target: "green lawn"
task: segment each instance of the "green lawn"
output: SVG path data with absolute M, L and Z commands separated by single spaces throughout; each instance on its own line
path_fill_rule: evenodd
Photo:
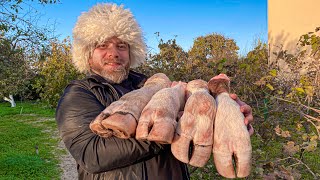
M 64 152 L 58 149 L 57 147 L 59 139 L 58 138 L 56 123 L 54 117 L 54 110 L 48 108 L 38 103 L 31 102 L 27 103 L 17 103 L 17 107 L 11 108 L 9 103 L 0 103 L 0 179 L 60 179 L 60 173 L 58 156 Z

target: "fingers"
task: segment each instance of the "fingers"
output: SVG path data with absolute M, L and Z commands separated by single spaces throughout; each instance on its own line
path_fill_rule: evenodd
M 248 127 L 248 129 L 250 136 L 254 133 L 253 127 L 250 125 L 254 120 L 252 113 L 252 108 L 248 105 L 239 99 L 239 97 L 235 94 L 230 94 L 230 97 L 236 101 L 240 106 L 240 110 L 244 115 L 245 119 L 244 120 L 245 125 L 249 126 Z
M 240 106 L 245 105 L 247 104 L 245 103 L 239 99 L 239 97 L 235 94 L 230 94 L 229 96 L 239 104 Z
M 247 127 L 248 131 L 250 136 L 254 134 L 254 129 L 251 124 L 248 124 Z

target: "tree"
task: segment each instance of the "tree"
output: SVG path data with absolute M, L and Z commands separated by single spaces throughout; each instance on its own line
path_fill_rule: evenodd
M 49 35 L 52 30 L 45 27 L 41 27 L 37 26 L 38 15 L 36 15 L 36 11 L 25 11 L 22 7 L 22 0 L 2 0 L 0 3 L 0 44 L 1 48 L 0 59 L 0 84 L 1 88 L 0 97 L 8 96 L 12 98 L 5 98 L 6 100 L 10 100 L 13 107 L 14 103 L 13 95 L 23 96 L 30 79 L 32 79 L 35 75 L 33 63 L 37 61 L 39 57 L 37 53 L 42 52 L 45 48 L 50 37 Z M 39 3 L 46 4 L 56 3 L 56 0 L 38 0 Z M 24 2 L 30 2 L 29 0 Z
M 224 67 L 238 59 L 237 49 L 238 51 L 239 49 L 234 40 L 227 38 L 219 34 L 214 33 L 196 38 L 192 47 L 188 53 L 188 68 L 187 72 L 190 74 L 195 74 L 199 78 L 206 80 L 211 77 L 220 73 L 226 73 L 226 69 L 222 67 Z
M 144 72 L 148 71 L 147 69 L 150 69 L 151 69 L 152 73 L 153 74 L 157 72 L 161 72 L 166 74 L 168 75 L 170 79 L 175 80 L 179 79 L 180 81 L 183 76 L 184 63 L 185 65 L 187 58 L 187 53 L 177 44 L 175 39 L 171 39 L 164 43 L 162 39 L 161 39 L 159 44 L 158 47 L 160 51 L 159 53 L 153 55 L 149 55 L 149 57 L 145 66 L 144 67 Z M 150 70 L 149 71 L 149 76 L 150 74 L 151 76 L 150 71 Z
M 239 49 L 234 40 L 232 39 L 227 38 L 222 35 L 214 33 L 205 36 L 201 36 L 195 39 L 194 43 L 190 51 L 189 52 L 189 56 L 195 60 L 196 61 L 202 61 L 207 60 L 207 62 L 215 62 L 223 59 L 232 60 L 236 59 L 238 58 L 238 54 L 237 52 Z
M 0 97 L 10 102 L 12 107 L 16 106 L 15 105 L 13 95 L 17 95 L 22 96 L 26 89 L 27 85 L 29 81 L 34 75 L 31 70 L 30 67 L 25 59 L 25 55 L 22 48 L 18 47 L 13 48 L 9 40 L 3 38 L 0 41 L 0 73 Z M 9 98 L 6 97 L 9 96 Z
M 193 46 L 189 52 L 186 52 L 177 44 L 175 39 L 172 39 L 165 42 L 161 39 L 158 46 L 160 52 L 154 55 L 149 55 L 147 62 L 147 64 L 142 66 L 142 71 L 150 75 L 156 72 L 162 72 L 169 75 L 171 79 L 176 80 L 188 81 L 199 78 L 201 79 L 208 80 L 215 75 L 222 73 L 226 73 L 228 66 L 238 59 L 237 50 L 239 49 L 233 39 L 228 39 L 221 35 L 215 34 L 210 34 L 210 35 L 198 37 L 194 42 Z

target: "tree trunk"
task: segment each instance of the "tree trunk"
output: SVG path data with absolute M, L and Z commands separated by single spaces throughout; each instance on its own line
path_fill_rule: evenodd
M 16 107 L 16 104 L 14 100 L 13 95 L 9 95 L 9 98 L 5 97 L 4 96 L 4 100 L 10 102 L 11 103 L 11 107 Z

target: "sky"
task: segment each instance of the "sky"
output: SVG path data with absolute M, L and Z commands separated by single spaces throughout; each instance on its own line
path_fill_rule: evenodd
M 247 52 L 253 49 L 256 42 L 259 38 L 263 42 L 267 42 L 267 0 L 148 0 L 116 0 L 112 1 L 90 0 L 61 0 L 56 4 L 52 4 L 44 6 L 34 5 L 41 15 L 41 23 L 55 24 L 55 35 L 59 35 L 60 40 L 68 36 L 72 37 L 72 30 L 76 22 L 79 15 L 83 12 L 88 11 L 94 4 L 106 2 L 110 3 L 123 4 L 125 8 L 130 9 L 141 27 L 148 47 L 151 52 L 158 52 L 158 46 L 160 38 L 165 40 L 176 38 L 177 44 L 187 51 L 192 47 L 194 41 L 197 37 L 215 33 L 221 34 L 228 38 L 234 39 L 239 47 L 239 54 L 245 56 Z M 157 37 L 156 32 L 160 32 L 160 37 Z

